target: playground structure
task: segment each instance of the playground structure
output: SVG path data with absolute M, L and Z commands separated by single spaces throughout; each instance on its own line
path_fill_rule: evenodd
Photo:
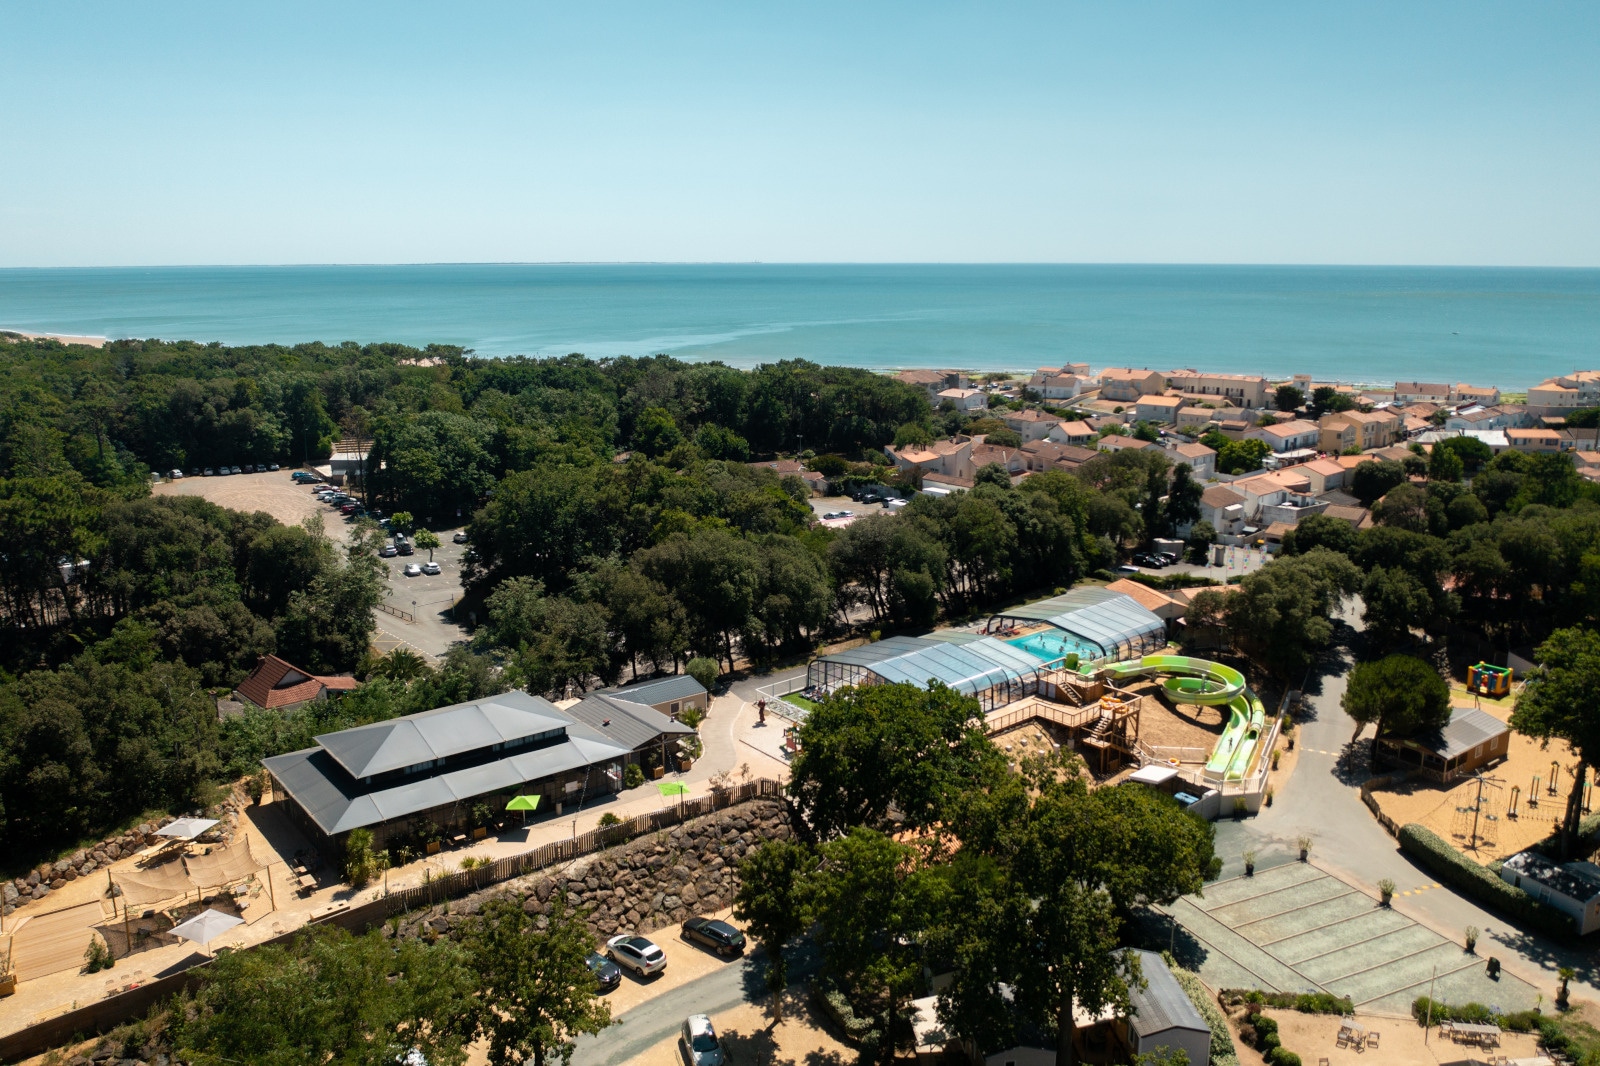
M 1152 655 L 1104 667 L 1103 672 L 1114 680 L 1153 675 L 1163 675 L 1160 685 L 1163 694 L 1172 702 L 1211 706 L 1227 706 L 1230 719 L 1204 765 L 1205 778 L 1219 782 L 1240 782 L 1258 767 L 1266 724 L 1265 710 L 1260 700 L 1247 686 L 1243 674 L 1230 667 L 1206 660 L 1174 655 Z
M 1468 668 L 1467 689 L 1476 695 L 1494 698 L 1501 698 L 1510 695 L 1513 678 L 1513 670 L 1508 667 L 1501 667 L 1482 662 Z

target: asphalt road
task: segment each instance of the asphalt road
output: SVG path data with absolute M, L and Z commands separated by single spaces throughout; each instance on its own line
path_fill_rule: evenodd
M 713 1015 L 748 1002 L 756 1002 L 766 994 L 764 975 L 765 955 L 758 950 L 713 972 L 646 1002 L 618 1017 L 612 1026 L 595 1036 L 582 1036 L 577 1042 L 572 1066 L 606 1066 L 627 1061 L 677 1033 L 685 1018 L 698 1013 Z M 791 987 L 810 975 L 819 964 L 814 951 L 807 947 L 791 951 L 789 970 Z
M 1352 743 L 1356 724 L 1340 707 L 1351 659 L 1343 652 L 1307 684 L 1308 709 L 1301 713 L 1295 734 L 1300 760 L 1289 782 L 1276 792 L 1273 806 L 1246 820 L 1217 822 L 1217 852 L 1225 861 L 1223 877 L 1243 874 L 1242 851 L 1255 849 L 1258 869 L 1298 859 L 1298 837 L 1311 837 L 1313 858 L 1324 868 L 1375 893 L 1380 880 L 1392 878 L 1399 893 L 1435 882 L 1438 878 L 1409 860 L 1360 799 L 1359 784 L 1373 775 L 1370 763 L 1371 730 Z M 1594 952 L 1568 949 L 1545 938 L 1529 935 L 1447 887 L 1393 900 L 1394 909 L 1458 943 L 1468 925 L 1481 929 L 1478 954 L 1498 956 L 1508 968 L 1554 998 L 1557 966 L 1576 967 L 1580 978 L 1573 986 L 1574 997 L 1597 998 Z M 1353 600 L 1345 620 L 1354 623 L 1362 607 Z

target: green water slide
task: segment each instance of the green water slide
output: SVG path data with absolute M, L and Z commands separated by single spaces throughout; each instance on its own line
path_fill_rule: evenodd
M 1265 710 L 1258 697 L 1246 686 L 1245 679 L 1239 671 L 1219 663 L 1185 656 L 1155 655 L 1106 666 L 1104 671 L 1115 680 L 1154 674 L 1164 675 L 1160 686 L 1172 701 L 1203 705 L 1226 705 L 1230 712 L 1229 721 L 1205 764 L 1206 776 L 1226 780 L 1241 780 L 1247 773 L 1265 725 Z

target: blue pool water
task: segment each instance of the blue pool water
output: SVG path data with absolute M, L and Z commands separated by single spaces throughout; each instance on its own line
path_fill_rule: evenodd
M 1085 660 L 1100 657 L 1103 653 L 1098 646 L 1084 642 L 1060 630 L 1046 630 L 1024 636 L 1013 638 L 1006 642 L 1044 661 L 1055 661 L 1075 653 Z

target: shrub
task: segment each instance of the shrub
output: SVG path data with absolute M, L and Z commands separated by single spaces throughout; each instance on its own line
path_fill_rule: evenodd
M 1219 995 L 1221 1002 L 1229 1006 L 1245 1003 L 1257 1006 L 1268 1006 L 1311 1014 L 1351 1014 L 1354 1010 L 1353 1001 L 1347 997 L 1339 997 L 1325 992 L 1313 993 L 1293 993 L 1265 992 L 1255 989 L 1235 989 L 1222 989 Z
M 91 933 L 89 943 L 84 955 L 86 972 L 90 974 L 115 967 L 115 958 L 109 948 L 98 935 Z
M 699 724 L 703 721 L 705 716 L 703 711 L 696 707 L 691 706 L 682 710 L 679 715 L 679 720 L 685 725 L 693 729 L 697 728 Z
M 1265 1057 L 1271 1061 L 1272 1052 L 1281 1046 L 1281 1040 L 1277 1032 L 1263 1032 L 1258 1029 L 1258 1037 L 1257 1046 Z
M 686 667 L 686 672 L 704 687 L 708 693 L 712 690 L 719 673 L 718 666 L 714 660 L 703 657 L 697 657 L 690 660 Z
M 1484 904 L 1495 908 L 1548 935 L 1570 938 L 1576 929 L 1570 918 L 1543 906 L 1526 893 L 1501 879 L 1492 872 L 1462 855 L 1436 834 L 1421 825 L 1408 824 L 1401 827 L 1398 835 L 1402 850 L 1417 860 L 1443 882 Z
M 1163 952 L 1163 957 L 1172 973 L 1192 1003 L 1206 1021 L 1211 1034 L 1210 1061 L 1211 1066 L 1239 1066 L 1238 1054 L 1225 1016 L 1215 1000 L 1197 975 L 1177 965 L 1170 953 Z
M 857 1016 L 847 996 L 830 980 L 819 976 L 811 981 L 811 989 L 814 1000 L 820 1008 L 843 1032 L 847 1041 L 859 1047 L 876 1047 L 880 1039 L 879 1033 L 872 1019 Z
M 607 812 L 601 816 L 598 823 L 601 828 L 622 824 L 622 819 L 614 813 Z
M 1280 1046 L 1276 1048 L 1269 1054 L 1268 1061 L 1275 1066 L 1302 1066 L 1302 1061 L 1299 1055 Z
M 625 767 L 623 775 L 623 789 L 632 789 L 641 786 L 644 782 L 644 775 L 642 769 L 636 764 L 629 764 Z
M 1265 1034 L 1275 1034 L 1280 1029 L 1276 1020 L 1265 1014 L 1257 1014 L 1252 1016 L 1252 1024 L 1258 1033 Z

